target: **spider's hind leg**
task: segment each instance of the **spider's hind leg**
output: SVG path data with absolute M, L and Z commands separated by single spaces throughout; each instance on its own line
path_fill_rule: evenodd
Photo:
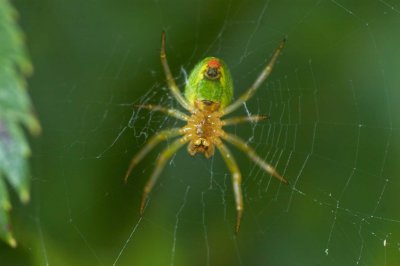
M 245 122 L 256 122 L 264 120 L 268 118 L 268 116 L 262 115 L 253 115 L 251 116 L 243 116 L 228 118 L 221 121 L 223 126 L 232 125 L 234 125 Z
M 272 57 L 267 65 L 259 75 L 252 85 L 241 96 L 234 102 L 225 108 L 224 113 L 228 114 L 232 112 L 238 108 L 244 103 L 252 97 L 263 82 L 268 78 L 272 71 L 274 67 L 276 61 L 279 56 L 281 51 L 285 45 L 286 39 L 283 39 L 280 43 L 278 47 L 276 49 Z
M 165 48 L 165 42 L 166 44 L 165 37 L 165 33 L 163 30 L 161 40 L 161 46 L 160 57 L 161 61 L 167 81 L 168 86 L 172 94 L 175 98 L 180 104 L 183 107 L 187 110 L 191 110 L 192 109 L 190 105 L 187 101 L 182 95 L 173 77 L 169 66 L 167 60 Z
M 189 116 L 183 113 L 178 110 L 171 108 L 167 108 L 159 105 L 147 104 L 138 104 L 140 105 L 135 105 L 136 108 L 140 108 L 147 109 L 149 110 L 162 112 L 168 115 L 184 121 L 188 121 L 189 120 Z

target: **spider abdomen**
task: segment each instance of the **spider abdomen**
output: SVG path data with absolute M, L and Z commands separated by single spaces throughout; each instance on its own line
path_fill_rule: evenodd
M 185 90 L 185 97 L 189 103 L 193 106 L 197 100 L 204 100 L 212 102 L 218 102 L 222 108 L 226 107 L 231 102 L 233 95 L 233 85 L 230 72 L 227 66 L 223 61 L 224 60 L 214 57 L 206 57 L 195 66 L 188 79 Z

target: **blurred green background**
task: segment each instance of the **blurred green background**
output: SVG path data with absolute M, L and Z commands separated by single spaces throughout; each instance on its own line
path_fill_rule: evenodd
M 391 0 L 303 1 L 110 1 L 98 0 L 82 1 L 31 1 L 12 1 L 19 13 L 19 22 L 24 31 L 36 73 L 29 79 L 29 90 L 43 128 L 42 136 L 32 139 L 32 202 L 27 206 L 19 206 L 15 194 L 12 219 L 19 246 L 14 250 L 0 242 L 0 265 L 370 265 L 400 265 L 400 213 L 398 209 L 400 182 L 399 176 L 400 124 L 397 115 L 400 110 L 400 3 Z M 130 159 L 152 134 L 163 128 L 182 125 L 177 121 L 160 114 L 133 110 L 131 105 L 139 103 L 156 103 L 178 107 L 166 90 L 164 76 L 159 59 L 160 36 L 163 29 L 167 34 L 167 52 L 171 68 L 182 88 L 187 74 L 197 61 L 211 55 L 223 58 L 231 68 L 237 96 L 253 82 L 282 38 L 287 35 L 288 42 L 270 78 L 247 105 L 234 114 L 270 114 L 270 120 L 264 123 L 237 126 L 227 129 L 248 141 L 263 158 L 275 165 L 291 183 L 290 187 L 283 186 L 255 166 L 240 152 L 234 152 L 244 177 L 245 212 L 240 233 L 234 234 L 235 210 L 229 173 L 218 153 L 213 159 L 191 158 L 183 148 L 167 165 L 151 196 L 143 219 L 139 215 L 139 205 L 143 186 L 150 173 L 162 145 L 145 159 L 134 171 L 126 185 L 122 181 Z

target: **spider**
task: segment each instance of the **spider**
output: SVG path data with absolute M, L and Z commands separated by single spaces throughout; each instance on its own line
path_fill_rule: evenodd
M 225 145 L 222 140 L 230 143 L 243 152 L 261 168 L 285 184 L 289 184 L 272 166 L 259 157 L 253 149 L 244 141 L 238 137 L 223 130 L 224 126 L 232 125 L 244 122 L 252 122 L 264 120 L 267 116 L 241 116 L 221 120 L 222 117 L 231 113 L 251 98 L 260 86 L 270 74 L 279 55 L 285 44 L 285 38 L 280 43 L 270 61 L 247 91 L 232 103 L 233 89 L 231 74 L 225 63 L 221 59 L 214 57 L 206 57 L 195 66 L 188 78 L 183 97 L 172 75 L 167 61 L 165 47 L 165 32 L 162 32 L 160 57 L 170 92 L 183 108 L 189 112 L 190 116 L 176 109 L 168 108 L 158 105 L 136 105 L 136 107 L 162 112 L 186 122 L 186 125 L 180 128 L 174 128 L 161 131 L 151 137 L 145 145 L 132 159 L 125 177 L 125 183 L 134 167 L 160 142 L 180 136 L 163 151 L 158 158 L 154 169 L 144 188 L 140 208 L 140 215 L 143 215 L 147 200 L 166 163 L 183 145 L 188 144 L 187 149 L 189 154 L 193 156 L 197 153 L 203 153 L 206 158 L 212 157 L 217 147 L 232 175 L 233 188 L 236 205 L 236 234 L 239 230 L 243 211 L 243 199 L 241 187 L 241 174 L 235 159 L 230 151 Z

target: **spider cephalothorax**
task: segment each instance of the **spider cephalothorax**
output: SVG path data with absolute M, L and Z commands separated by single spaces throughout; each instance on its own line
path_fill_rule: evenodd
M 222 129 L 222 123 L 220 119 L 223 113 L 219 111 L 220 105 L 219 103 L 212 102 L 204 100 L 196 100 L 194 106 L 195 108 L 191 116 L 187 122 L 187 125 L 181 129 L 183 133 L 185 138 L 189 139 L 188 150 L 189 154 L 194 155 L 199 152 L 204 154 L 205 158 L 210 158 L 214 153 L 214 145 L 219 144 L 220 142 L 220 137 L 225 133 Z
M 257 155 L 255 151 L 245 142 L 238 137 L 223 130 L 224 126 L 232 125 L 244 122 L 262 121 L 267 116 L 250 116 L 222 119 L 222 117 L 234 111 L 254 95 L 255 91 L 269 75 L 284 45 L 284 40 L 275 51 L 269 63 L 246 92 L 231 104 L 233 93 L 233 85 L 229 69 L 222 60 L 214 57 L 208 57 L 199 62 L 194 68 L 189 76 L 185 91 L 185 98 L 180 92 L 174 80 L 168 65 L 165 52 L 165 34 L 162 33 L 161 60 L 171 93 L 184 109 L 190 112 L 190 116 L 178 110 L 156 105 L 139 105 L 135 107 L 163 112 L 186 122 L 187 124 L 181 128 L 174 128 L 162 131 L 153 136 L 141 150 L 133 157 L 125 177 L 125 181 L 137 163 L 153 148 L 160 142 L 175 137 L 180 137 L 169 145 L 160 155 L 157 160 L 155 169 L 144 187 L 143 196 L 139 213 L 143 214 L 147 198 L 166 163 L 174 153 L 187 143 L 189 154 L 203 153 L 207 159 L 213 156 L 216 147 L 220 152 L 228 168 L 232 174 L 233 189 L 235 197 L 237 215 L 236 224 L 236 233 L 239 229 L 243 210 L 243 200 L 241 188 L 241 174 L 238 166 L 231 152 L 224 144 L 223 140 L 232 144 L 242 151 L 259 166 L 268 173 L 287 184 L 286 180 L 270 165 Z

